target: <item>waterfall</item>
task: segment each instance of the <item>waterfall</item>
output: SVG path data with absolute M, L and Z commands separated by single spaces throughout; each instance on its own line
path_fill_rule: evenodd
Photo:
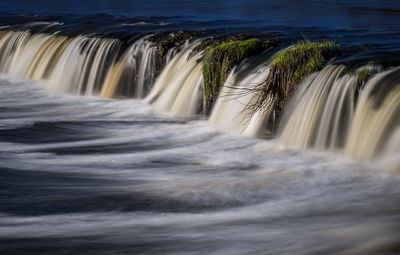
M 96 38 L 92 38 L 84 36 L 79 36 L 73 39 L 63 36 L 43 34 L 32 34 L 26 31 L 3 31 L 0 35 L 0 72 L 20 78 L 38 80 L 46 80 L 46 85 L 49 89 L 61 92 L 66 92 L 76 94 L 94 95 L 99 93 L 104 80 L 108 71 L 111 66 L 117 59 L 121 44 L 119 40 L 114 39 Z
M 37 80 L 43 80 L 46 87 L 55 91 L 83 95 L 99 95 L 110 98 L 121 96 L 143 98 L 157 110 L 176 116 L 193 116 L 199 113 L 202 105 L 203 89 L 203 52 L 196 53 L 192 51 L 202 42 L 198 40 L 181 47 L 171 47 L 163 57 L 167 65 L 156 79 L 156 46 L 149 39 L 150 35 L 142 37 L 130 46 L 121 54 L 123 43 L 117 39 L 88 37 L 83 35 L 72 38 L 56 34 L 33 34 L 28 31 L 0 31 L 0 72 L 19 78 Z M 383 154 L 398 153 L 400 146 L 400 68 L 391 69 L 377 74 L 361 88 L 358 79 L 363 67 L 351 72 L 343 65 L 329 65 L 322 70 L 309 76 L 303 80 L 289 102 L 279 127 L 279 140 L 288 145 L 298 148 L 311 148 L 343 151 L 357 159 L 371 159 Z M 267 108 L 255 112 L 249 107 L 260 98 L 260 94 L 254 91 L 255 86 L 263 83 L 268 77 L 274 57 L 272 51 L 266 51 L 261 55 L 245 60 L 231 71 L 220 92 L 210 116 L 210 122 L 219 130 L 238 133 L 255 137 L 265 137 L 269 135 L 267 125 L 274 116 L 273 109 Z
M 258 99 L 260 95 L 256 93 L 250 93 L 251 89 L 265 81 L 269 73 L 271 66 L 270 68 L 271 58 L 262 56 L 261 59 L 261 63 L 253 59 L 246 61 L 233 70 L 231 72 L 221 90 L 210 117 L 210 122 L 218 129 L 222 131 L 235 132 L 254 137 L 264 136 L 266 131 L 266 126 L 269 114 L 271 113 L 271 109 L 265 109 L 252 113 L 250 108 L 246 107 Z
M 112 98 L 118 95 L 133 96 L 136 98 L 143 98 L 149 90 L 154 82 L 155 76 L 155 49 L 150 41 L 146 39 L 150 36 L 147 36 L 135 42 L 124 54 L 120 61 L 114 64 L 108 73 L 101 92 L 102 97 Z
M 26 36 L 26 42 L 19 44 L 16 51 L 13 55 L 9 70 L 7 70 L 7 73 L 15 77 L 21 77 L 25 78 L 27 72 L 29 67 L 33 60 L 38 50 L 49 40 L 50 36 L 42 34 L 36 35 L 30 35 Z
M 33 34 L 28 31 L 0 31 L 0 72 L 11 75 L 18 78 L 36 80 L 44 80 L 47 88 L 54 91 L 80 95 L 98 95 L 109 98 L 120 96 L 128 96 L 138 98 L 142 98 L 147 95 L 155 81 L 156 69 L 156 49 L 146 36 L 138 40 L 129 47 L 121 57 L 118 56 L 122 46 L 121 40 L 80 36 L 72 38 L 55 34 Z M 174 46 L 167 53 L 165 59 L 167 63 L 171 61 L 180 49 Z M 200 68 L 196 67 L 197 73 L 190 75 L 198 77 Z M 195 87 L 200 88 L 199 81 Z M 192 59 L 199 59 L 198 56 Z
M 388 153 L 397 152 L 400 147 L 400 67 L 396 69 L 381 73 L 377 75 L 368 82 L 360 97 L 359 103 L 356 109 L 353 124 L 350 129 L 350 134 L 346 145 L 345 152 L 357 159 L 370 159 L 380 155 L 383 152 Z
M 25 78 L 29 79 L 36 80 L 48 79 L 50 75 L 68 44 L 70 43 L 70 39 L 65 36 L 51 36 L 41 47 L 37 52 L 35 56 L 32 60 L 26 73 Z
M 332 65 L 327 67 L 317 74 L 312 75 L 304 80 L 289 105 L 287 112 L 290 116 L 285 116 L 281 125 L 283 129 L 281 132 L 280 140 L 288 145 L 300 148 L 312 147 L 322 149 L 334 149 L 343 147 L 347 137 L 348 129 L 353 117 L 354 109 L 354 98 L 356 90 L 357 78 L 356 74 L 345 74 L 345 67 Z
M 400 68 L 380 73 L 371 79 L 360 92 L 359 99 L 355 107 L 355 101 L 357 85 L 357 75 L 361 68 L 356 73 L 345 73 L 345 67 L 332 65 L 327 67 L 317 74 L 310 76 L 301 84 L 299 89 L 292 99 L 287 111 L 288 114 L 283 121 L 281 134 L 279 139 L 286 144 L 299 148 L 336 149 L 344 150 L 345 154 L 349 155 L 357 159 L 372 159 L 384 152 L 397 151 L 400 145 L 399 135 L 400 131 Z
M 92 38 L 84 36 L 78 36 L 77 38 L 73 39 L 65 49 L 56 66 L 49 78 L 47 85 L 48 88 L 55 91 L 76 94 L 95 95 L 99 93 L 108 71 L 111 66 L 116 60 L 120 46 L 119 40 L 114 39 Z
M 12 70 L 14 70 L 14 66 L 12 65 L 19 61 L 19 57 L 24 50 L 24 48 L 28 42 L 31 36 L 30 32 L 4 32 L 0 40 L 0 72 L 4 73 L 8 73 Z
M 181 47 L 175 46 L 171 48 L 167 51 L 167 53 L 165 57 L 165 63 L 168 64 L 179 51 Z
M 152 90 L 145 100 L 150 103 L 152 103 L 157 110 L 178 116 L 192 116 L 197 113 L 201 103 L 201 94 L 203 81 L 202 70 L 202 63 L 203 53 L 201 52 L 191 57 L 192 50 L 201 42 L 197 41 L 188 45 L 169 62 L 157 79 Z

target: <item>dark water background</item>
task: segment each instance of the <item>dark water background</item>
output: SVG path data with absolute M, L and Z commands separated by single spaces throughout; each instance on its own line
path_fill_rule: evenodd
M 238 20 L 244 22 L 255 22 L 262 25 L 306 26 L 332 28 L 360 28 L 390 30 L 399 29 L 400 2 L 395 0 L 338 0 L 334 1 L 328 0 L 310 0 L 306 1 L 294 0 L 218 0 L 214 1 L 208 0 L 189 1 L 175 0 L 166 1 L 154 0 L 149 1 L 127 0 L 89 0 L 79 1 L 75 0 L 65 1 L 41 0 L 34 1 L 18 0 L 1 0 L 0 5 L 0 11 L 24 14 L 37 14 L 46 15 L 63 14 L 86 15 L 104 13 L 111 15 L 135 16 L 172 17 L 200 21 L 223 20 Z
M 289 44 L 301 39 L 328 38 L 335 40 L 348 49 L 351 56 L 344 61 L 353 60 L 367 62 L 372 61 L 387 61 L 389 66 L 400 62 L 400 1 L 392 0 L 340 0 L 336 1 L 324 0 L 313 0 L 307 1 L 289 0 L 211 1 L 207 0 L 193 1 L 164 1 L 110 0 L 60 1 L 40 0 L 36 1 L 8 0 L 1 0 L 0 5 L 0 26 L 12 30 L 30 30 L 34 32 L 45 32 L 49 33 L 60 32 L 72 36 L 76 36 L 82 34 L 118 38 L 131 41 L 138 37 L 153 32 L 165 32 L 181 30 L 199 30 L 218 35 L 242 32 L 253 34 L 260 34 L 269 39 L 287 40 Z

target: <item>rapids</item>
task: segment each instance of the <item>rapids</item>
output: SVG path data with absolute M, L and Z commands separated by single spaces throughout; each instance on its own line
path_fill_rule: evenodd
M 400 177 L 379 166 L 352 161 L 341 156 L 324 153 L 290 150 L 273 141 L 248 138 L 216 132 L 206 120 L 189 120 L 165 118 L 153 112 L 149 106 L 138 100 L 119 101 L 69 96 L 51 96 L 37 83 L 4 78 L 0 79 L 0 156 L 1 160 L 0 173 L 0 250 L 2 254 L 267 254 L 320 254 L 397 254 L 400 233 L 399 214 Z

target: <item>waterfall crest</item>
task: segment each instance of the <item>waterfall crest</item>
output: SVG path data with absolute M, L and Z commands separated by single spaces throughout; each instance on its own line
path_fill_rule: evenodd
M 48 79 L 50 75 L 68 44 L 70 43 L 70 38 L 63 36 L 51 36 L 43 45 L 37 52 L 30 65 L 26 73 L 25 78 L 35 80 Z
M 149 103 L 152 103 L 157 110 L 178 116 L 192 116 L 199 112 L 201 102 L 201 94 L 203 82 L 202 67 L 202 63 L 203 53 L 201 52 L 191 56 L 192 51 L 201 41 L 197 41 L 188 45 L 170 61 L 157 79 L 152 90 L 145 100 Z
M 261 59 L 247 61 L 233 70 L 231 72 L 227 80 L 224 84 L 221 90 L 210 117 L 210 122 L 217 128 L 223 131 L 239 133 L 243 134 L 247 136 L 258 137 L 265 135 L 267 121 L 271 112 L 271 108 L 260 110 L 254 113 L 247 106 L 256 101 L 260 95 L 257 93 L 251 93 L 251 89 L 265 81 L 268 76 L 271 66 L 270 67 L 271 59 L 262 55 Z
M 365 88 L 361 95 L 360 100 L 355 113 L 353 124 L 350 129 L 348 140 L 346 145 L 345 152 L 357 159 L 370 159 L 380 155 L 383 151 L 396 151 L 400 146 L 399 131 L 400 133 L 400 67 L 396 69 L 381 73 L 377 75 L 367 83 Z
M 345 73 L 345 66 L 331 66 L 327 67 L 319 73 L 309 77 L 302 83 L 299 90 L 292 99 L 283 123 L 279 139 L 284 143 L 299 148 L 312 148 L 334 150 L 343 150 L 346 154 L 358 159 L 373 159 L 384 152 L 397 150 L 400 145 L 399 135 L 400 121 L 400 68 L 376 74 L 361 90 L 359 98 L 356 105 L 357 73 Z
M 101 91 L 101 86 L 110 67 L 116 60 L 121 42 L 115 39 L 91 38 L 83 36 L 79 36 L 71 41 L 65 49 L 56 66 L 49 78 L 47 82 L 47 87 L 51 90 L 84 95 L 96 95 Z
M 66 92 L 74 94 L 91 95 L 97 95 L 100 91 L 103 82 L 110 67 L 116 60 L 122 43 L 118 39 L 96 38 L 92 38 L 85 36 L 79 36 L 73 39 L 55 34 L 32 34 L 27 31 L 10 32 L 4 31 L 0 35 L 0 72 L 19 78 L 37 80 L 46 80 L 45 84 L 49 89 L 60 92 Z
M 136 41 L 121 54 L 123 47 L 123 42 L 117 39 L 91 37 L 82 35 L 72 38 L 56 34 L 33 34 L 28 31 L 0 31 L 0 72 L 18 78 L 36 80 L 43 80 L 46 87 L 53 91 L 79 95 L 96 95 L 108 98 L 123 97 L 143 98 L 149 93 L 155 80 L 156 72 L 156 46 L 149 40 L 150 34 Z M 200 90 L 201 84 L 200 80 L 201 66 L 196 64 L 195 73 L 191 74 L 192 68 L 186 74 L 191 77 L 185 82 L 189 83 L 195 78 L 195 87 Z M 165 56 L 165 63 L 170 62 L 179 51 L 179 47 L 171 47 Z M 180 111 L 178 101 L 173 108 L 177 114 L 191 114 L 197 110 Z M 200 56 L 194 56 L 188 64 L 200 62 Z M 181 102 L 186 101 L 182 95 Z
M 0 71 L 3 73 L 10 73 L 10 70 L 15 70 L 14 66 L 19 62 L 21 54 L 23 53 L 25 47 L 28 43 L 28 42 L 31 37 L 31 33 L 25 31 L 23 32 L 6 32 L 1 34 L 0 45 Z
M 203 101 L 203 63 L 204 51 L 194 53 L 201 40 L 194 41 L 183 46 L 171 46 L 163 57 L 167 64 L 158 77 L 158 60 L 157 44 L 150 40 L 151 35 L 142 37 L 126 48 L 121 40 L 115 39 L 91 37 L 82 35 L 72 38 L 57 34 L 34 33 L 27 31 L 0 31 L 0 72 L 19 78 L 44 81 L 44 85 L 50 90 L 81 95 L 97 95 L 108 98 L 123 97 L 143 98 L 157 110 L 176 116 L 193 116 L 200 113 Z M 298 148 L 312 148 L 343 151 L 357 159 L 372 159 L 385 152 L 396 153 L 400 147 L 400 68 L 395 68 L 376 74 L 364 86 L 360 86 L 359 75 L 363 67 L 349 72 L 348 68 L 343 65 L 328 65 L 321 71 L 308 76 L 300 84 L 284 110 L 284 114 L 279 127 L 279 140 L 288 145 Z M 219 130 L 238 133 L 254 137 L 265 137 L 270 135 L 268 128 L 275 111 L 267 103 L 265 108 L 254 112 L 249 106 L 262 96 L 253 88 L 267 80 L 275 56 L 270 49 L 260 55 L 245 60 L 232 70 L 220 91 L 209 120 Z
M 105 80 L 101 93 L 101 97 L 112 98 L 118 95 L 131 96 L 138 98 L 142 98 L 147 94 L 154 82 L 155 76 L 155 49 L 150 41 L 147 41 L 148 36 L 145 37 L 140 39 L 127 49 L 122 58 L 116 63 L 112 67 L 109 71 Z
M 299 148 L 303 148 L 310 147 L 322 149 L 336 149 L 344 146 L 347 136 L 348 128 L 353 117 L 354 107 L 354 99 L 357 81 L 357 75 L 345 74 L 345 67 L 332 65 L 327 67 L 320 72 L 305 79 L 292 99 L 287 111 L 289 115 L 284 118 L 280 138 L 283 143 Z

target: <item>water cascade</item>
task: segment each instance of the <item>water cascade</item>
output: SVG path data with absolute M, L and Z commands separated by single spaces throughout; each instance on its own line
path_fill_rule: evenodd
M 400 147 L 400 80 L 400 68 L 381 73 L 377 75 L 368 82 L 360 97 L 359 103 L 356 109 L 353 124 L 350 129 L 348 139 L 345 150 L 346 153 L 351 155 L 357 159 L 370 159 L 384 152 L 389 154 L 397 152 Z
M 0 71 L 3 73 L 8 73 L 14 69 L 13 63 L 19 62 L 19 57 L 24 50 L 24 48 L 27 44 L 31 36 L 30 32 L 4 32 L 1 34 L 0 45 Z
M 128 97 L 142 98 L 146 96 L 145 101 L 152 104 L 156 110 L 176 116 L 193 116 L 201 112 L 203 93 L 203 62 L 204 52 L 194 53 L 193 50 L 202 42 L 198 40 L 184 45 L 183 49 L 176 47 L 169 48 L 164 57 L 167 65 L 156 79 L 156 45 L 149 40 L 149 36 L 142 37 L 125 50 L 121 56 L 122 42 L 117 39 L 99 38 L 83 36 L 72 38 L 55 34 L 33 34 L 27 31 L 0 31 L 0 71 L 15 77 L 36 80 L 44 80 L 44 84 L 51 90 L 81 95 L 98 95 L 110 98 L 123 96 Z M 319 72 L 311 75 L 303 80 L 287 106 L 280 125 L 279 140 L 288 145 L 298 148 L 312 148 L 344 151 L 357 159 L 371 159 L 385 151 L 397 151 L 399 146 L 399 138 L 400 91 L 399 87 L 400 75 L 399 69 L 394 69 L 378 74 L 361 89 L 358 78 L 362 68 L 349 73 L 344 65 L 329 65 Z M 261 96 L 254 87 L 264 82 L 269 75 L 274 57 L 269 50 L 258 56 L 245 60 L 232 71 L 223 85 L 210 116 L 210 122 L 222 131 L 241 133 L 247 136 L 258 137 L 270 136 L 268 125 L 273 116 L 271 106 L 254 112 L 249 106 Z
M 42 46 L 37 52 L 32 60 L 26 73 L 25 78 L 29 79 L 36 80 L 48 79 L 53 70 L 65 49 L 72 40 L 65 36 L 51 36 Z
M 118 95 L 131 96 L 138 98 L 142 98 L 147 94 L 154 82 L 155 78 L 155 49 L 150 41 L 146 40 L 148 36 L 137 41 L 131 46 L 128 49 L 120 60 L 112 66 L 105 79 L 103 88 L 101 92 L 102 97 L 112 98 Z
M 400 86 L 400 73 L 399 69 L 392 70 L 378 74 L 368 82 L 360 92 L 360 96 L 356 103 L 357 78 L 361 68 L 355 73 L 346 73 L 344 66 L 332 66 L 327 67 L 319 73 L 309 77 L 300 85 L 300 89 L 292 99 L 287 111 L 287 115 L 283 121 L 281 134 L 279 139 L 288 145 L 299 148 L 311 148 L 335 150 L 343 150 L 346 154 L 358 159 L 373 159 L 384 151 L 397 149 L 400 144 L 398 137 L 400 122 Z
M 98 94 L 108 71 L 111 65 L 116 61 L 121 45 L 120 41 L 115 39 L 93 38 L 82 36 L 71 39 L 64 36 L 41 34 L 32 34 L 26 31 L 18 32 L 5 32 L 3 31 L 0 36 L 0 72 L 11 75 L 18 78 L 38 80 L 46 80 L 46 84 L 49 89 L 60 92 L 66 92 L 76 94 L 94 95 Z
M 345 74 L 345 67 L 332 65 L 327 67 L 317 74 L 309 77 L 300 85 L 289 106 L 287 111 L 289 116 L 283 120 L 283 128 L 280 140 L 289 145 L 299 148 L 303 148 L 310 147 L 324 149 L 333 149 L 343 147 L 347 137 L 348 128 L 353 117 L 354 107 L 354 99 L 357 82 L 357 75 Z
M 271 109 L 265 109 L 252 113 L 250 108 L 246 107 L 256 100 L 260 95 L 257 93 L 251 93 L 251 89 L 265 81 L 269 73 L 270 69 L 271 59 L 266 56 L 262 56 L 257 59 L 252 59 L 243 63 L 231 72 L 227 80 L 224 84 L 221 90 L 210 117 L 210 121 L 214 126 L 223 131 L 240 133 L 247 136 L 258 137 L 265 135 L 267 121 L 271 112 Z
M 35 57 L 38 50 L 49 40 L 51 36 L 43 34 L 31 35 L 26 32 L 20 32 L 26 36 L 23 36 L 26 42 L 19 42 L 18 47 L 16 47 L 16 51 L 12 55 L 11 53 L 9 69 L 4 71 L 11 75 L 15 77 L 20 77 L 25 78 L 29 67 Z
M 100 93 L 101 87 L 104 81 L 110 67 L 115 62 L 119 52 L 120 44 L 119 40 L 114 39 L 92 38 L 80 36 L 71 41 L 64 51 L 58 62 L 47 83 L 47 87 L 52 90 L 75 94 L 94 95 Z
M 201 42 L 197 41 L 188 45 L 171 60 L 157 79 L 152 90 L 145 100 L 150 103 L 152 103 L 157 110 L 178 116 L 192 116 L 199 112 L 201 104 L 201 94 L 203 81 L 202 72 L 202 63 L 203 53 L 201 52 L 191 56 L 193 49 Z

